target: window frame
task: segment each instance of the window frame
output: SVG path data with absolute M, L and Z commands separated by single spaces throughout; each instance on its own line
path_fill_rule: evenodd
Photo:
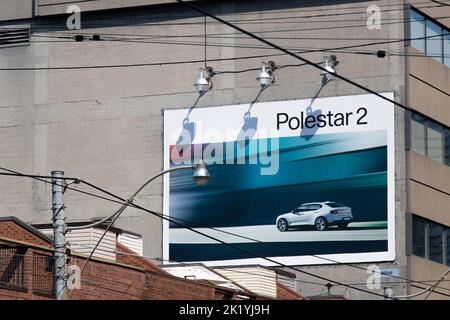
M 423 23 L 424 45 L 423 43 L 424 49 L 424 54 L 430 58 L 442 64 L 448 68 L 450 67 L 445 64 L 445 44 L 444 46 L 445 40 L 445 36 L 450 33 L 450 29 L 443 24 L 422 12 L 416 8 L 410 5 L 409 8 L 408 18 L 409 22 L 407 27 L 407 29 L 412 40 L 412 16 L 411 11 L 423 18 Z M 441 50 L 440 59 L 437 55 L 436 57 L 429 56 L 429 52 L 427 43 L 428 41 L 427 27 L 428 23 L 435 25 L 441 29 L 440 39 L 441 45 L 440 43 Z M 417 50 L 422 52 L 422 50 L 413 46 L 413 40 L 407 42 L 409 46 Z
M 429 118 L 413 113 L 409 119 L 409 140 L 410 138 L 409 147 L 409 151 L 413 151 L 418 154 L 422 155 L 431 160 L 439 163 L 445 165 L 450 166 L 450 152 L 448 156 L 447 155 L 450 149 L 450 128 L 447 127 Z M 429 137 L 428 133 L 431 128 L 430 123 L 441 127 L 443 131 L 441 142 L 442 161 L 436 160 L 430 157 L 429 148 Z M 424 154 L 414 148 L 413 126 L 412 123 L 414 121 L 419 122 L 414 119 L 414 115 L 424 119 L 423 125 L 424 149 Z M 449 145 L 446 145 L 448 141 Z
M 444 253 L 444 249 L 446 250 L 444 239 L 444 236 L 446 236 L 446 233 L 447 227 L 439 223 L 433 221 L 429 221 L 427 222 L 428 236 L 428 260 L 438 263 L 442 264 L 446 264 L 445 256 Z M 430 237 L 431 233 L 430 230 L 430 226 L 434 226 L 434 227 L 442 229 L 442 231 L 438 234 L 440 238 L 440 261 L 435 260 L 431 258 L 430 251 L 431 241 Z
M 450 227 L 440 223 L 433 221 L 422 216 L 411 213 L 411 220 L 410 237 L 411 241 L 409 246 L 409 251 L 411 255 L 421 258 L 425 259 L 432 262 L 445 265 L 450 266 L 448 243 L 449 244 L 447 237 L 450 235 Z M 442 261 L 440 262 L 430 259 L 430 254 L 429 249 L 430 243 L 429 238 L 430 232 L 429 230 L 430 224 L 433 224 L 444 229 L 441 234 L 442 240 Z M 423 220 L 424 224 L 423 228 L 424 244 L 424 256 L 419 255 L 414 253 L 414 225 L 415 219 Z

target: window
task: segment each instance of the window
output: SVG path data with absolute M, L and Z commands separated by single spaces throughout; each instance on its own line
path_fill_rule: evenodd
M 410 9 L 410 27 L 411 47 L 412 47 L 422 52 L 441 63 L 445 64 L 446 66 L 450 67 L 450 56 L 448 55 L 450 52 L 450 31 L 433 19 L 414 9 Z
M 445 131 L 445 163 L 450 166 L 450 130 L 448 127 Z
M 433 22 L 427 19 L 426 24 L 426 54 L 438 61 L 442 63 L 443 54 L 442 51 L 442 28 Z
M 450 67 L 450 31 L 446 30 L 444 30 L 443 43 L 444 62 L 444 64 L 448 67 Z
M 411 146 L 414 151 L 423 155 L 426 155 L 426 143 L 425 145 L 426 138 L 426 134 L 425 127 L 426 119 L 422 117 L 415 114 L 413 114 L 412 117 L 411 130 L 412 138 L 411 142 Z
M 411 39 L 417 39 L 411 41 L 411 46 L 420 51 L 425 53 L 425 18 L 415 11 L 411 10 L 410 15 L 411 23 L 410 27 Z
M 294 213 L 303 212 L 309 211 L 308 206 L 306 205 L 302 205 L 293 211 Z
M 334 208 L 345 207 L 345 206 L 339 203 L 333 202 L 327 202 L 326 204 L 330 207 Z
M 416 216 L 413 216 L 413 220 L 412 233 L 413 234 L 412 241 L 412 250 L 413 254 L 417 256 L 424 257 L 425 259 L 425 235 L 426 221 L 423 219 Z
M 450 265 L 450 228 L 438 223 L 424 219 L 418 216 L 414 215 L 412 217 L 412 254 L 438 263 Z
M 429 120 L 427 128 L 427 153 L 428 157 L 436 161 L 443 163 L 444 159 L 444 128 L 438 124 Z
M 318 204 L 313 204 L 309 205 L 309 210 L 317 210 L 323 207 L 321 206 L 323 205 Z
M 413 113 L 411 117 L 411 150 L 421 154 L 433 160 L 450 165 L 450 129 L 441 125 L 430 119 L 425 118 Z
M 429 259 L 435 262 L 439 263 L 443 263 L 443 237 L 445 229 L 443 226 L 433 222 L 428 222 L 428 245 Z
M 450 228 L 447 228 L 446 233 L 446 262 L 447 266 L 450 266 Z

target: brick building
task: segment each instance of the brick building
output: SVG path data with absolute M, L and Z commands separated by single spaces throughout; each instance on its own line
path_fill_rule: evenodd
M 173 276 L 148 260 L 137 255 L 124 245 L 117 243 L 116 250 L 116 261 L 94 258 L 89 262 L 81 276 L 81 288 L 72 290 L 69 294 L 70 299 L 83 300 L 152 300 L 157 299 L 188 300 L 222 300 L 243 298 L 250 299 L 264 299 L 268 297 L 260 296 L 242 288 L 238 290 L 217 286 L 205 281 L 194 281 Z M 0 219 L 0 300 L 7 299 L 24 299 L 29 300 L 54 299 L 52 245 L 52 239 L 17 218 L 7 217 Z M 279 299 L 298 299 L 302 296 L 279 283 Z M 86 260 L 86 256 L 75 253 L 71 253 L 68 257 L 68 264 L 82 266 Z

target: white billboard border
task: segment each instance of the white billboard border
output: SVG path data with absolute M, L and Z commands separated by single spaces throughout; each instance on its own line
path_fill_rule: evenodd
M 163 246 L 163 256 L 164 264 L 188 263 L 202 263 L 207 266 L 225 266 L 248 265 L 278 266 L 282 265 L 295 266 L 322 265 L 332 265 L 350 263 L 373 263 L 390 262 L 395 261 L 396 257 L 395 228 L 395 209 L 396 205 L 395 198 L 396 192 L 395 169 L 395 105 L 390 103 L 392 117 L 390 117 L 387 127 L 388 171 L 388 197 L 387 201 L 388 211 L 388 250 L 380 252 L 353 253 L 339 254 L 317 255 L 286 256 L 278 257 L 266 257 L 280 264 L 275 264 L 262 258 L 239 259 L 208 261 L 171 261 L 169 251 L 169 221 L 163 218 L 163 230 L 162 234 Z M 168 146 L 166 127 L 166 111 L 177 110 L 187 110 L 190 108 L 172 108 L 163 110 L 163 152 L 164 170 L 169 169 L 169 152 L 166 147 Z M 163 176 L 163 215 L 170 218 L 169 209 L 170 173 Z M 335 99 L 359 96 L 357 97 L 365 96 L 387 102 L 376 96 L 369 94 L 339 96 L 316 99 Z M 300 100 L 278 101 L 266 102 L 263 104 L 290 102 L 308 101 L 311 99 L 301 99 Z M 383 92 L 382 95 L 391 100 L 395 99 L 393 92 Z M 204 107 L 209 109 L 214 108 L 232 107 L 236 105 L 227 105 L 221 106 Z

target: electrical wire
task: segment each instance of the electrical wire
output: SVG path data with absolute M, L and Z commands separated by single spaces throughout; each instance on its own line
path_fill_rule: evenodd
M 409 295 L 398 296 L 394 296 L 393 298 L 400 299 L 411 298 L 419 296 L 429 291 L 431 291 L 430 292 L 425 299 L 425 301 L 428 297 L 433 291 L 441 282 L 445 278 L 448 273 L 450 273 L 450 268 L 443 273 L 440 279 L 436 281 L 437 282 L 433 284 L 429 287 L 417 293 Z
M 148 259 L 162 262 L 166 262 L 181 265 L 187 267 L 191 267 L 196 266 L 196 264 L 188 263 L 174 260 L 170 259 L 165 259 L 161 257 L 140 255 L 141 254 L 124 252 L 119 250 L 108 250 L 100 248 L 99 247 L 98 251 L 109 253 L 114 253 L 120 255 L 125 255 Z M 442 277 L 437 280 L 417 280 L 395 281 L 389 281 L 384 284 L 408 284 L 415 283 L 426 284 L 430 282 L 436 283 L 437 282 L 450 282 L 450 280 Z M 251 272 L 238 270 L 234 268 L 226 267 L 217 267 L 221 270 L 225 270 L 230 271 L 237 273 L 259 276 L 268 278 L 273 279 L 274 277 L 267 275 Z M 299 279 L 291 279 L 295 282 L 308 284 L 322 286 L 326 286 L 326 283 L 312 282 Z M 87 249 L 93 249 L 89 246 L 78 243 L 71 243 L 75 245 L 83 247 Z M 348 284 L 357 286 L 368 285 L 365 281 L 364 283 L 348 283 Z M 443 290 L 450 291 L 450 289 L 446 288 L 439 288 Z M 172 267 L 168 263 L 167 267 Z M 200 265 L 204 266 L 201 262 Z M 214 270 L 216 268 L 211 268 Z M 273 270 L 276 272 L 276 269 Z
M 39 178 L 42 176 L 36 175 L 29 175 L 25 174 L 12 170 L 6 168 L 0 167 L 0 170 L 6 171 L 11 173 L 13 174 L 9 174 L 6 176 L 11 176 L 26 177 L 39 181 L 46 183 L 51 185 L 54 184 L 63 188 L 64 189 L 74 191 L 83 194 L 87 195 L 104 200 L 112 202 L 119 204 L 123 204 L 123 202 L 108 198 L 95 194 L 77 189 L 75 188 L 69 187 L 66 185 L 61 185 L 51 181 L 45 180 L 47 178 Z M 81 183 L 81 179 L 77 179 L 73 181 L 78 181 Z M 53 179 L 53 177 L 49 177 L 49 179 Z M 82 182 L 86 184 L 88 182 Z M 3 174 L 1 175 L 5 175 L 7 174 Z
M 16 172 L 7 173 L 3 172 L 0 172 L 0 175 L 7 176 L 18 176 L 32 178 L 49 179 L 53 179 L 53 177 L 51 176 L 31 175 L 27 174 L 23 174 Z M 77 178 L 63 177 L 57 179 L 66 180 L 72 180 L 76 181 L 80 180 Z M 8 170 L 0 167 L 1 170 L 3 170 L 7 171 Z
M 104 189 L 83 180 L 79 180 L 85 184 L 97 190 L 110 195 L 121 201 L 114 200 L 113 200 L 93 194 L 88 194 L 95 197 L 121 204 L 123 205 L 125 200 L 119 196 L 115 195 Z M 281 247 L 271 244 L 267 244 L 258 240 L 247 237 L 215 228 L 211 227 L 207 227 L 209 229 L 217 231 L 245 239 L 262 243 L 271 246 L 286 250 L 288 248 Z M 315 255 L 311 255 L 311 256 L 341 265 L 347 265 L 359 269 L 366 271 L 366 269 L 353 264 L 344 263 L 334 260 Z M 134 208 L 142 210 L 148 213 L 155 214 L 161 217 L 162 219 L 169 218 L 169 216 L 146 209 L 131 202 L 130 206 Z M 406 280 L 412 283 L 416 283 L 417 282 L 405 278 L 389 275 L 388 276 L 395 278 Z M 177 220 L 190 223 L 192 223 L 188 221 L 183 219 L 172 217 L 171 219 Z M 52 184 L 51 182 L 37 178 L 34 179 L 41 181 Z M 424 289 L 417 285 L 410 285 L 417 288 Z M 6 170 L 14 172 L 14 171 L 0 167 L 1 170 Z M 73 191 L 82 192 L 82 191 L 77 189 L 73 189 Z M 26 177 L 32 178 L 32 175 L 26 175 Z M 444 295 L 446 294 L 439 292 L 435 292 L 439 294 Z M 18 176 L 23 176 L 22 174 L 18 174 Z M 297 271 L 302 271 L 297 269 L 293 269 Z M 100 242 L 100 240 L 97 244 L 97 247 Z M 345 286 L 345 284 L 342 285 Z
M 158 62 L 150 63 L 127 64 L 107 65 L 77 66 L 40 67 L 0 68 L 0 71 L 36 71 L 59 70 L 97 69 L 106 68 L 114 68 L 137 67 L 152 66 L 175 65 L 181 64 L 204 63 L 204 60 L 193 60 L 189 61 Z M 341 51 L 345 49 L 357 48 L 382 44 L 386 44 L 409 41 L 427 38 L 436 37 L 438 36 L 431 36 L 427 37 L 423 37 L 397 40 L 368 43 L 348 46 L 344 46 L 333 48 L 306 49 L 301 50 L 298 48 L 290 48 L 285 50 L 294 50 L 299 51 L 294 54 L 312 53 L 321 52 L 342 53 L 372 55 L 377 55 L 376 51 L 368 52 L 351 52 Z M 210 62 L 238 60 L 260 58 L 287 55 L 284 53 L 282 54 L 271 54 L 241 57 L 229 58 L 209 59 Z M 128 40 L 124 39 L 112 39 L 108 41 L 136 42 L 141 43 L 148 43 L 148 42 Z M 246 48 L 267 49 L 268 48 L 250 46 L 252 47 L 242 46 Z M 406 56 L 406 54 L 388 53 L 389 55 L 402 56 Z M 204 45 L 199 43 L 191 44 L 193 43 L 180 43 L 178 44 L 195 45 Z M 227 47 L 227 45 L 219 45 L 221 47 Z M 234 45 L 230 47 L 243 47 Z M 424 57 L 429 57 L 429 55 L 423 55 Z M 413 55 L 421 57 L 421 55 Z
M 162 215 L 156 212 L 142 208 L 146 211 L 152 214 L 179 226 L 218 242 L 231 247 L 238 250 L 246 253 L 257 258 L 260 258 L 267 261 L 298 272 L 327 281 L 342 285 L 348 288 L 374 295 L 382 297 L 386 297 L 384 295 L 369 291 L 370 290 L 361 289 L 356 287 L 350 286 L 338 281 L 329 279 L 309 272 L 292 267 L 276 261 L 272 259 L 262 256 L 251 251 L 240 247 L 233 244 L 228 243 L 216 238 L 203 233 L 190 227 L 184 225 Z M 97 242 L 96 246 L 97 248 L 106 233 L 118 217 L 118 214 L 108 226 L 99 241 Z M 85 269 L 87 263 L 92 256 L 95 250 L 93 250 L 90 255 L 89 259 L 84 263 L 83 269 Z M 125 210 L 129 203 L 127 201 L 122 208 Z M 134 204 L 133 207 L 141 207 Z M 119 198 L 118 196 L 115 198 Z
M 194 266 L 191 264 L 174 260 L 165 259 L 161 257 L 140 255 L 136 253 L 131 253 L 125 252 L 118 250 L 109 250 L 100 248 L 96 250 L 107 253 L 113 253 L 119 255 L 132 256 L 136 257 L 141 258 L 163 262 L 167 262 L 174 263 L 184 266 L 189 267 Z M 244 274 L 259 276 L 272 279 L 275 278 L 269 275 L 260 274 L 252 272 L 245 272 L 231 268 L 224 267 L 220 267 L 221 270 L 226 270 Z M 321 286 L 325 286 L 325 284 L 317 282 L 306 281 L 298 279 L 293 279 L 293 281 L 301 283 L 316 285 Z M 69 243 L 70 244 L 83 247 L 91 251 L 92 247 L 78 243 L 73 242 Z M 202 264 L 200 264 L 206 268 L 210 268 L 205 266 Z M 164 267 L 161 268 L 164 270 Z M 171 265 L 166 265 L 169 266 Z
M 242 33 L 247 35 L 252 38 L 292 57 L 316 68 L 322 71 L 327 72 L 327 70 L 323 67 L 314 63 L 311 61 L 289 50 L 277 45 L 254 34 L 222 19 L 192 4 L 186 2 L 182 0 L 176 0 L 177 2 L 198 12 L 202 14 L 207 15 L 212 18 Z M 381 94 L 358 83 L 336 72 L 335 77 L 344 81 L 355 87 L 367 92 L 395 105 L 405 110 L 416 113 L 427 118 L 429 118 L 426 115 L 405 105 L 401 103 L 384 96 Z M 439 124 L 443 124 L 440 121 Z

